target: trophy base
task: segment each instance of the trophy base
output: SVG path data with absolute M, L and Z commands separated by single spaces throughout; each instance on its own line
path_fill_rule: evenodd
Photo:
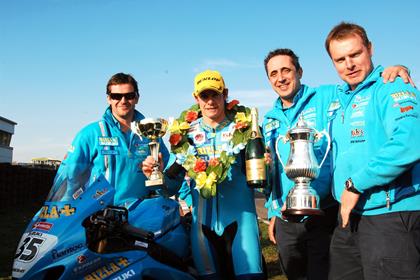
M 287 209 L 283 212 L 285 216 L 292 215 L 298 215 L 307 216 L 316 215 L 321 216 L 325 215 L 324 211 L 320 209 Z
M 145 186 L 147 187 L 151 187 L 160 186 L 164 185 L 164 181 L 163 178 L 159 178 L 161 179 L 146 180 L 145 182 Z
M 298 182 L 295 187 L 291 189 L 287 197 L 286 202 L 286 210 L 284 211 L 285 215 L 302 215 L 306 216 L 313 215 L 323 215 L 323 211 L 320 208 L 319 199 L 318 195 L 314 189 L 310 187 L 309 182 Z

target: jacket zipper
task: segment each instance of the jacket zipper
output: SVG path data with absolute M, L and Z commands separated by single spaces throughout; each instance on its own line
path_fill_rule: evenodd
M 390 209 L 390 197 L 389 190 L 387 190 L 385 191 L 386 195 L 386 208 L 389 209 Z
M 216 220 L 217 228 L 219 228 L 219 204 L 218 189 L 216 185 Z M 213 159 L 216 155 L 216 129 L 212 128 L 213 144 Z

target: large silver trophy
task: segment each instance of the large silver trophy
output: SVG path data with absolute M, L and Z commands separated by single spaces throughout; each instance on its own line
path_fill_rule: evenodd
M 132 130 L 140 136 L 144 136 L 150 140 L 149 146 L 151 153 L 151 155 L 154 159 L 156 163 L 153 167 L 153 170 L 149 178 L 145 182 L 145 186 L 150 187 L 164 185 L 164 178 L 163 174 L 159 170 L 159 160 L 158 156 L 159 150 L 159 139 L 165 135 L 168 125 L 167 120 L 160 118 L 147 118 L 140 121 L 136 121 L 132 123 Z
M 313 128 L 309 128 L 301 115 L 296 126 L 288 131 L 285 136 L 279 136 L 276 142 L 276 152 L 288 178 L 294 181 L 295 185 L 289 192 L 286 201 L 286 215 L 322 215 L 324 214 L 319 205 L 319 196 L 316 191 L 310 185 L 311 181 L 317 178 L 329 151 L 331 142 L 329 135 L 325 131 L 320 132 Z M 319 165 L 315 156 L 313 148 L 313 144 L 321 139 L 324 135 L 328 141 L 328 146 L 322 161 Z M 285 166 L 278 151 L 278 144 L 281 139 L 285 145 L 290 140 L 290 155 Z

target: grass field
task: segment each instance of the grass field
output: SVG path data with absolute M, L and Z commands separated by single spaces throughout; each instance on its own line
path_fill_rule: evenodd
M 3 209 L 0 209 L 0 223 L 2 226 L 0 232 L 0 280 L 11 279 L 11 271 L 14 254 L 22 233 L 36 211 L 38 210 L 39 206 L 25 205 L 27 206 L 18 208 L 12 211 Z M 267 265 L 268 275 L 270 280 L 286 280 L 287 278 L 281 275 L 280 267 L 278 261 L 278 257 L 275 246 L 270 243 L 267 236 L 267 225 L 261 222 L 260 227 L 262 235 L 262 244 L 263 252 Z
M 287 279 L 282 273 L 280 266 L 276 247 L 271 242 L 268 238 L 267 231 L 267 225 L 261 222 L 260 221 L 259 227 L 260 225 L 261 235 L 261 242 L 263 254 L 265 258 L 267 266 L 268 275 L 268 279 L 273 280 L 287 280 Z

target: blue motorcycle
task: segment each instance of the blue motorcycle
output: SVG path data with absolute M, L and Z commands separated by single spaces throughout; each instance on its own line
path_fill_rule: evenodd
M 44 204 L 27 227 L 19 243 L 15 256 L 12 275 L 13 279 L 83 279 L 88 280 L 111 279 L 116 280 L 131 279 L 195 279 L 196 275 L 190 255 L 188 229 L 189 223 L 179 216 L 179 205 L 177 201 L 159 196 L 149 198 L 132 203 L 129 207 L 112 206 L 115 190 L 103 176 L 93 177 L 88 183 L 75 183 L 66 178 L 56 178 L 53 186 Z

